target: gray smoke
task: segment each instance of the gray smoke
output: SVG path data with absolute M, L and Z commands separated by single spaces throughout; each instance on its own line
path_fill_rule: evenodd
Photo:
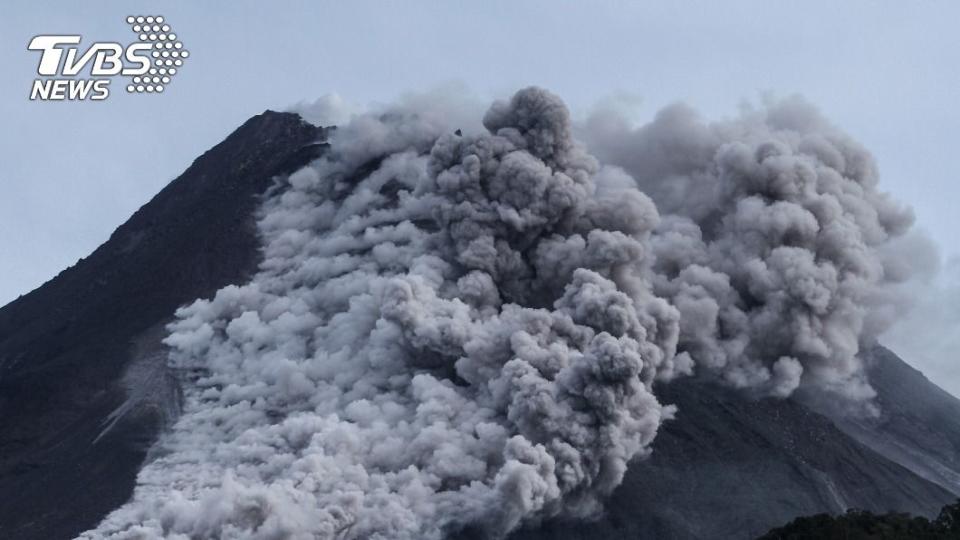
M 651 243 L 655 262 L 654 293 L 668 299 L 681 313 L 680 351 L 689 353 L 699 370 L 711 373 L 731 385 L 786 397 L 803 383 L 856 403 L 874 396 L 856 355 L 861 342 L 872 340 L 890 324 L 891 307 L 904 301 L 896 293 L 896 284 L 910 276 L 910 267 L 888 247 L 912 225 L 912 213 L 877 189 L 878 173 L 869 153 L 822 118 L 814 108 L 796 97 L 745 113 L 737 120 L 708 124 L 687 106 L 677 105 L 661 111 L 651 123 L 634 130 L 617 116 L 597 114 L 585 125 L 584 133 L 600 160 L 623 167 L 665 215 Z
M 729 123 L 706 125 L 682 108 L 665 111 L 652 124 L 636 130 L 607 120 L 586 127 L 594 158 L 574 138 L 568 111 L 558 97 L 531 87 L 488 109 L 481 126 L 458 99 L 409 99 L 384 111 L 356 115 L 334 134 L 330 154 L 281 182 L 264 203 L 260 223 L 265 259 L 255 279 L 179 310 L 170 331 L 171 365 L 184 375 L 184 414 L 158 445 L 159 457 L 142 469 L 133 499 L 83 538 L 439 538 L 466 530 L 495 539 L 524 524 L 557 515 L 590 517 L 621 480 L 630 459 L 647 454 L 660 424 L 674 413 L 654 396 L 655 383 L 695 373 L 751 390 L 785 397 L 802 384 L 862 402 L 871 396 L 855 356 L 859 341 L 882 328 L 881 307 L 893 302 L 882 247 L 907 227 L 909 216 L 876 190 L 876 174 L 868 155 L 805 107 L 789 102 Z

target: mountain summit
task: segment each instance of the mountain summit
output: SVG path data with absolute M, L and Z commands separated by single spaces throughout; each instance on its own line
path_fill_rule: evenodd
M 303 166 L 321 151 L 325 131 L 303 122 L 297 115 L 269 111 L 254 117 L 201 157 L 120 227 L 96 251 L 39 288 L 0 309 L 0 501 L 0 537 L 24 539 L 70 538 L 92 526 L 131 495 L 135 476 L 159 430 L 175 409 L 175 390 L 165 373 L 165 357 L 159 349 L 164 327 L 178 307 L 252 274 L 259 260 L 259 244 L 255 234 L 254 213 L 272 178 Z

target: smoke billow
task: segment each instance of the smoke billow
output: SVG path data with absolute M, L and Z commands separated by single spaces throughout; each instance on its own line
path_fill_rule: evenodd
M 590 516 L 621 480 L 630 459 L 647 454 L 660 424 L 674 413 L 654 396 L 655 383 L 694 373 L 756 392 L 784 396 L 805 385 L 861 402 L 872 395 L 856 357 L 859 341 L 881 330 L 888 276 L 881 248 L 907 228 L 910 216 L 876 190 L 876 173 L 868 154 L 804 106 L 790 101 L 725 124 L 705 125 L 686 109 L 672 108 L 639 130 L 607 120 L 584 126 L 592 153 L 574 139 L 569 113 L 560 98 L 531 87 L 490 108 L 481 123 L 432 100 L 413 100 L 377 113 L 359 114 L 335 132 L 329 154 L 281 182 L 264 202 L 260 224 L 265 259 L 255 279 L 179 310 L 168 339 L 171 364 L 184 375 L 184 414 L 159 444 L 159 457 L 141 470 L 133 500 L 112 514 L 85 538 L 438 538 L 466 531 L 496 539 L 522 524 L 558 515 Z
M 904 262 L 890 256 L 888 246 L 908 229 L 913 220 L 911 212 L 877 189 L 878 175 L 872 158 L 866 150 L 825 121 L 811 106 L 796 98 L 744 113 L 738 120 L 708 125 L 686 106 L 674 106 L 659 113 L 652 123 L 633 130 L 615 116 L 596 115 L 584 130 L 601 160 L 624 167 L 665 216 L 651 243 L 655 264 L 654 293 L 669 300 L 681 313 L 680 350 L 689 353 L 698 367 L 737 387 L 757 389 L 786 397 L 803 382 L 856 402 L 874 396 L 857 355 L 860 341 L 873 339 L 888 326 L 889 305 L 902 301 L 889 286 L 906 278 Z

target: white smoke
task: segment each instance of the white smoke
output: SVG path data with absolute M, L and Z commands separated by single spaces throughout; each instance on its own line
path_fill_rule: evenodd
M 363 108 L 356 104 L 349 102 L 337 93 L 323 95 L 312 102 L 301 102 L 290 108 L 289 112 L 295 113 L 308 122 L 318 126 L 339 126 L 347 124 L 355 116 L 363 112 Z
M 859 340 L 881 325 L 871 318 L 888 280 L 878 248 L 905 229 L 909 217 L 878 192 L 870 156 L 804 106 L 791 101 L 726 124 L 705 125 L 688 110 L 674 108 L 639 130 L 609 122 L 592 126 L 588 139 L 604 166 L 576 141 L 565 104 L 546 91 L 530 87 L 488 109 L 481 127 L 456 99 L 409 99 L 387 110 L 356 115 L 333 135 L 329 154 L 281 183 L 264 204 L 259 225 L 266 257 L 256 278 L 181 309 L 168 337 L 172 365 L 184 375 L 185 411 L 159 445 L 160 456 L 141 471 L 133 499 L 83 538 L 439 538 L 465 530 L 495 539 L 526 523 L 556 515 L 591 516 L 622 478 L 630 459 L 646 454 L 660 424 L 674 413 L 654 397 L 654 383 L 697 372 L 740 387 L 785 397 L 804 383 L 861 401 L 872 394 L 855 357 Z

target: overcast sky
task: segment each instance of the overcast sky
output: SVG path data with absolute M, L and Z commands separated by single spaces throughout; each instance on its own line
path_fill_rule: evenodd
M 479 2 L 113 2 L 5 2 L 0 10 L 0 118 L 4 123 L 0 138 L 0 305 L 33 289 L 96 248 L 121 223 L 202 153 L 250 116 L 268 108 L 281 109 L 334 92 L 356 103 L 384 102 L 407 90 L 423 89 L 453 81 L 463 83 L 481 97 L 503 97 L 522 85 L 537 84 L 557 92 L 581 115 L 596 101 L 620 92 L 640 97 L 642 119 L 671 102 L 686 101 L 712 118 L 734 115 L 743 100 L 758 101 L 764 95 L 802 94 L 876 154 L 885 187 L 916 208 L 919 226 L 930 233 L 946 256 L 960 254 L 955 232 L 960 230 L 958 132 L 960 128 L 960 41 L 956 28 L 960 7 L 956 2 Z M 27 98 L 40 55 L 25 48 L 34 34 L 82 34 L 86 41 L 130 41 L 127 14 L 162 14 L 193 55 L 163 95 L 127 95 L 117 82 L 108 101 L 92 103 L 32 102 Z

